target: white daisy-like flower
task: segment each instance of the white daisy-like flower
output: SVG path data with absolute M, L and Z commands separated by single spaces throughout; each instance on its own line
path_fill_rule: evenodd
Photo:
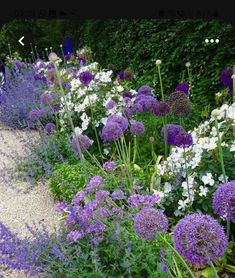
M 205 185 L 206 185 L 209 184 L 207 185 L 213 186 L 215 182 L 213 178 L 213 175 L 210 173 L 205 174 L 207 175 L 202 176 L 201 180 L 202 180 Z

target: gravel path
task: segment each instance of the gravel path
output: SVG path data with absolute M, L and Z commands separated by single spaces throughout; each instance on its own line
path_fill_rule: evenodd
M 46 225 L 47 229 L 51 232 L 55 231 L 59 226 L 59 216 L 55 211 L 55 203 L 49 189 L 48 185 L 40 183 L 32 187 L 30 190 L 26 191 L 30 186 L 26 182 L 12 181 L 8 182 L 0 181 L 0 221 L 4 223 L 13 232 L 17 232 L 20 238 L 31 234 L 29 233 L 24 223 L 31 224 L 34 222 L 38 226 L 42 223 Z M 5 168 L 12 168 L 15 163 L 13 158 L 15 153 L 24 154 L 24 149 L 23 144 L 19 138 L 19 135 L 24 137 L 29 135 L 29 131 L 16 131 L 8 129 L 2 125 L 0 125 L 0 151 L 3 151 L 8 154 L 12 154 L 12 158 L 6 156 L 0 153 L 0 174 L 2 177 L 1 171 Z M 4 277 L 19 278 L 27 277 L 22 274 L 5 270 Z M 15 188 L 20 189 L 19 191 L 11 187 L 9 183 L 12 183 Z M 36 131 L 31 132 L 33 136 L 37 136 Z

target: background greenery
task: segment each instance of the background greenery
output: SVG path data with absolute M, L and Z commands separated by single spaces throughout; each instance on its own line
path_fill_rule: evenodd
M 162 66 L 163 80 L 166 94 L 170 94 L 174 88 L 177 82 L 181 81 L 183 71 L 185 71 L 185 62 L 190 61 L 192 66 L 193 80 L 193 102 L 197 105 L 195 109 L 215 105 L 214 96 L 222 87 L 219 81 L 219 77 L 222 69 L 227 66 L 233 66 L 235 63 L 235 32 L 233 28 L 230 24 L 214 20 L 210 21 L 200 20 L 154 20 L 138 19 L 132 20 L 128 19 L 118 20 L 82 20 L 78 21 L 58 20 L 15 20 L 4 25 L 0 30 L 0 58 L 9 53 L 8 48 L 8 43 L 10 43 L 13 51 L 19 51 L 23 58 L 30 56 L 30 46 L 29 41 L 36 45 L 39 53 L 47 47 L 53 46 L 53 50 L 60 51 L 59 45 L 65 41 L 66 36 L 71 36 L 75 48 L 86 45 L 90 47 L 94 53 L 95 60 L 105 67 L 109 64 L 113 64 L 116 72 L 130 67 L 135 73 L 137 78 L 135 84 L 136 88 L 144 84 L 148 84 L 157 88 L 156 93 L 159 93 L 159 89 L 158 79 L 153 79 L 156 73 L 155 60 L 160 58 L 163 62 Z M 15 34 L 25 35 L 25 47 L 22 47 L 17 43 Z M 221 42 L 212 44 L 204 42 L 206 38 L 218 38 Z

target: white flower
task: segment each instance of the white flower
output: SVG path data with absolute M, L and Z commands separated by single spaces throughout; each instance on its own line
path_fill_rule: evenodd
M 205 185 L 206 185 L 209 184 L 207 185 L 213 186 L 215 182 L 211 173 L 207 173 L 206 175 L 202 176 L 201 180 L 202 180 Z
M 216 117 L 218 117 L 220 114 L 220 110 L 219 109 L 215 109 L 211 112 L 211 116 Z
M 117 85 L 117 91 L 119 92 L 123 92 L 124 90 L 123 86 L 119 85 L 118 87 Z
M 205 196 L 205 198 L 208 192 L 208 188 L 206 187 L 200 186 L 199 189 L 200 189 L 199 196 L 202 196 L 200 197 Z
M 171 184 L 169 182 L 165 182 L 164 187 L 164 193 L 166 194 L 170 192 L 171 192 Z
M 227 180 L 224 180 L 224 176 L 222 173 L 218 178 L 219 181 L 223 182 L 223 183 L 228 181 L 228 177 L 226 175 L 225 178 Z
M 75 127 L 75 134 L 78 135 L 83 133 L 83 130 L 81 128 L 77 127 Z
M 235 152 L 235 140 L 230 147 L 230 152 Z
M 178 210 L 184 210 L 186 207 L 189 201 L 190 200 L 187 199 L 183 200 L 179 200 L 178 203 L 179 207 L 178 205 Z
M 164 196 L 164 192 L 156 190 L 153 189 L 153 193 L 158 195 L 160 197 L 160 201 Z
M 191 65 L 191 63 L 190 62 L 186 62 L 185 65 L 188 69 Z
M 161 64 L 162 62 L 162 61 L 158 59 L 157 61 L 156 59 L 156 64 L 157 66 Z
M 109 150 L 105 148 L 104 150 L 104 154 L 107 155 L 109 154 Z
M 234 74 L 230 77 L 233 79 L 235 79 L 235 74 Z

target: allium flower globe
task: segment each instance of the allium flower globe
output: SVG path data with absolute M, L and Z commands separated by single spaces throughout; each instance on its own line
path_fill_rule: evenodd
M 115 101 L 111 100 L 109 101 L 108 101 L 105 107 L 107 107 L 105 108 L 109 110 L 114 108 L 117 104 Z
M 135 121 L 131 123 L 130 130 L 131 134 L 135 136 L 136 135 L 140 135 L 144 133 L 145 132 L 145 128 L 143 124 L 141 122 Z
M 128 128 L 128 121 L 125 117 L 114 114 L 110 116 L 109 116 L 107 120 L 107 124 L 111 122 L 117 123 L 120 127 L 123 132 L 127 130 Z
M 74 136 L 71 142 L 72 148 L 75 154 L 78 154 L 78 141 L 82 152 L 86 151 L 92 144 L 93 142 L 88 136 L 81 134 Z
M 101 137 L 104 142 L 108 142 L 115 141 L 119 139 L 123 133 L 123 132 L 119 124 L 115 122 L 107 122 L 105 126 L 103 128 L 101 133 Z
M 152 208 L 144 208 L 139 212 L 137 213 L 134 219 L 134 227 L 136 232 L 142 239 L 149 240 L 153 240 L 155 239 L 158 232 L 166 232 L 168 229 L 168 222 L 167 218 L 163 212 L 161 210 Z
M 193 139 L 191 134 L 187 132 L 183 131 L 182 131 L 178 133 L 175 138 L 175 142 L 174 142 L 176 146 L 182 148 L 186 148 L 192 146 L 193 142 Z
M 171 111 L 174 116 L 178 118 L 181 117 L 185 117 L 189 116 L 192 111 L 192 107 L 191 103 L 188 98 L 184 98 L 179 101 L 176 101 L 172 103 L 171 107 Z
M 170 107 L 176 102 L 180 102 L 186 99 L 188 99 L 187 95 L 183 92 L 178 91 L 174 92 L 169 96 L 168 101 L 167 101 Z
M 212 205 L 215 212 L 217 214 L 225 220 L 229 220 L 230 221 L 235 222 L 235 179 L 231 181 L 223 184 L 219 186 L 213 195 L 213 203 Z
M 94 76 L 88 71 L 83 71 L 85 72 L 81 72 L 79 75 L 79 78 L 82 84 L 86 85 L 90 85 L 89 84 L 94 78 Z
M 178 92 L 176 91 L 183 92 L 188 96 L 189 94 L 189 83 L 187 82 L 183 83 L 180 83 L 176 86 L 175 91 Z
M 167 103 L 162 101 L 159 101 L 155 103 L 153 107 L 153 113 L 157 116 L 163 116 L 167 115 L 170 111 L 170 107 Z
M 167 124 L 167 141 L 169 145 L 175 145 L 175 138 L 178 133 L 182 131 L 184 131 L 183 127 L 179 125 L 173 124 Z M 164 128 L 162 128 L 161 131 L 161 135 L 163 138 L 164 134 Z
M 233 73 L 233 69 L 229 67 L 227 68 L 225 68 L 222 72 L 220 78 L 221 83 L 225 86 L 231 88 L 232 88 L 233 85 L 233 81 L 231 77 L 232 77 Z
M 138 95 L 146 95 L 144 96 L 148 95 L 152 95 L 152 88 L 146 85 L 141 86 L 138 90 Z
M 228 245 L 228 241 L 223 228 L 215 219 L 208 215 L 198 213 L 194 213 L 186 216 L 180 220 L 177 224 L 173 233 L 174 245 L 176 249 L 186 260 L 192 264 L 207 264 L 214 261 L 218 260 L 224 253 Z

